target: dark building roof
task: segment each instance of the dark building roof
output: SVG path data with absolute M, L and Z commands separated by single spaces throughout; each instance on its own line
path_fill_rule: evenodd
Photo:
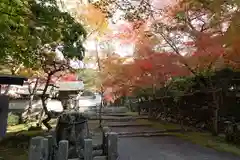
M 1 84 L 14 85 L 23 85 L 24 81 L 27 81 L 27 78 L 19 76 L 9 75 L 0 75 L 0 86 Z

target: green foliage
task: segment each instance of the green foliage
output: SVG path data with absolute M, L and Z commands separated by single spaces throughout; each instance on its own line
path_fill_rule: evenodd
M 191 92 L 193 90 L 193 86 L 195 85 L 194 77 L 175 77 L 175 78 L 168 82 L 165 86 L 166 87 L 157 88 L 155 92 L 155 96 L 157 97 L 161 97 L 168 96 L 178 97 L 182 95 L 187 92 Z M 152 88 L 139 88 L 135 90 L 134 94 L 135 96 L 146 97 L 152 96 L 153 90 Z
M 86 69 L 82 69 L 78 71 L 78 76 L 83 80 L 85 89 L 94 89 L 94 90 L 98 88 L 99 88 L 100 84 L 100 79 L 98 77 L 98 73 L 95 69 L 87 68 Z
M 0 52 L 1 58 L 0 60 L 3 61 L 9 56 L 13 56 L 17 58 L 19 58 L 23 56 L 24 49 L 26 49 L 26 47 L 22 47 L 27 45 L 27 41 L 25 39 L 28 31 L 27 30 L 27 19 L 23 18 L 28 15 L 27 14 L 29 8 L 28 8 L 27 4 L 24 5 L 21 1 L 13 0 L 14 1 L 2 0 L 0 3 L 0 45 L 1 49 Z
M 19 116 L 15 114 L 11 113 L 9 113 L 8 116 L 8 126 L 11 126 L 19 124 L 19 120 L 20 122 L 19 117 Z
M 225 68 L 223 69 L 215 72 L 209 73 L 202 73 L 194 76 L 184 77 L 176 77 L 174 78 L 165 85 L 165 87 L 160 88 L 156 89 L 155 96 L 157 97 L 172 96 L 176 98 L 188 93 L 191 93 L 202 90 L 206 90 L 220 88 L 227 92 L 231 86 L 237 86 L 239 85 L 240 73 L 233 70 L 229 68 Z M 152 96 L 152 88 L 148 88 L 144 89 L 140 88 L 135 90 L 134 95 L 137 96 L 145 97 Z
M 175 78 L 171 81 L 169 85 L 169 89 L 173 90 L 180 91 L 184 92 L 190 90 L 190 89 L 193 85 L 194 81 L 193 83 L 193 77 L 179 77 Z
M 82 43 L 86 36 L 86 33 L 84 29 L 81 24 L 77 23 L 68 13 L 61 12 L 56 4 L 56 0 L 42 0 L 38 1 L 32 0 L 14 0 L 10 1 L 6 0 L 2 0 L 0 3 L 0 46 L 1 48 L 0 53 L 1 57 L 0 59 L 0 63 L 5 63 L 8 61 L 22 63 L 27 66 L 34 66 L 39 58 L 38 54 L 39 54 L 44 46 L 49 45 L 54 52 L 57 46 L 63 46 L 62 51 L 65 57 L 70 57 L 68 58 L 77 57 L 78 59 L 82 59 L 84 55 L 84 48 Z
M 179 22 L 183 21 L 184 20 L 186 16 L 184 12 L 180 11 L 182 12 L 178 12 L 175 17 Z

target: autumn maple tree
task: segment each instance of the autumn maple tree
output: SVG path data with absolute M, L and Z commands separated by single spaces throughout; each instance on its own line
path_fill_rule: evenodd
M 124 39 L 128 42 L 133 40 L 137 36 L 134 31 L 138 30 L 138 22 L 144 23 L 149 25 L 149 30 L 150 35 L 153 35 L 160 39 L 158 46 L 168 46 L 176 54 L 180 55 L 184 54 L 188 56 L 182 57 L 182 62 L 193 74 L 207 70 L 208 71 L 218 69 L 230 64 L 231 66 L 236 68 L 238 62 L 237 53 L 238 46 L 237 46 L 239 39 L 238 37 L 239 23 L 238 17 L 239 13 L 238 9 L 240 5 L 235 1 L 231 1 L 183 0 L 178 1 L 172 0 L 164 2 L 159 0 L 151 1 L 143 1 L 134 3 L 132 2 L 125 2 L 119 3 L 115 1 L 107 0 L 103 0 L 95 3 L 95 5 L 108 14 L 113 15 L 116 10 L 119 10 L 124 12 L 123 18 L 128 22 L 121 29 L 121 34 L 118 34 L 118 38 Z
M 204 72 L 211 72 L 229 66 L 235 68 L 239 68 L 238 47 L 239 38 L 238 34 L 239 20 L 236 18 L 239 13 L 238 9 L 239 4 L 234 1 L 217 1 L 183 0 L 177 1 L 171 0 L 165 3 L 158 0 L 154 1 L 143 1 L 134 3 L 130 2 L 117 3 L 116 1 L 106 0 L 95 2 L 94 6 L 100 9 L 110 17 L 115 15 L 116 10 L 123 11 L 124 15 L 120 18 L 125 19 L 125 23 L 121 25 L 115 33 L 110 35 L 110 39 L 115 38 L 119 39 L 124 43 L 133 43 L 135 46 L 132 61 L 128 63 L 128 69 L 134 71 L 135 75 L 131 77 L 131 86 L 146 86 L 154 84 L 154 78 L 158 85 L 175 75 L 198 75 Z M 126 65 L 121 64 L 118 67 L 123 69 Z M 123 77 L 128 77 L 123 74 Z
M 240 28 L 239 11 L 240 3 L 235 0 L 210 0 L 169 0 L 164 2 L 160 0 L 136 1 L 124 1 L 102 0 L 94 3 L 94 5 L 106 13 L 110 17 L 114 17 L 117 10 L 122 12 L 120 19 L 125 21 L 125 24 L 120 27 L 117 32 L 110 36 L 110 39 L 116 38 L 126 44 L 130 43 L 134 44 L 134 53 L 131 58 L 131 61 L 126 64 L 112 64 L 104 70 L 111 76 L 104 79 L 105 83 L 119 90 L 124 88 L 124 92 L 129 92 L 135 88 L 152 88 L 154 96 L 154 89 L 162 86 L 174 76 L 193 75 L 198 84 L 202 84 L 202 88 L 207 88 L 215 91 L 212 95 L 214 110 L 214 122 L 213 126 L 215 134 L 217 134 L 218 128 L 218 117 L 219 103 L 215 93 L 220 90 L 216 88 L 211 80 L 205 80 L 206 76 L 210 77 L 210 73 L 214 73 L 218 70 L 228 67 L 239 71 L 240 64 L 239 47 L 240 38 L 239 34 Z M 116 71 L 120 74 L 113 74 L 112 70 Z M 127 77 L 128 73 L 130 73 L 131 77 Z M 115 20 L 116 24 L 119 21 Z
M 239 38 L 238 34 L 239 30 L 239 22 L 238 18 L 239 12 L 239 4 L 235 1 L 201 1 L 181 0 L 173 9 L 173 14 L 179 21 L 182 25 L 182 30 L 190 34 L 193 38 L 194 46 L 196 49 L 194 56 L 204 56 L 210 59 L 215 56 L 214 60 L 216 61 L 217 57 L 226 65 L 230 66 L 234 68 L 239 68 L 238 59 L 239 48 L 238 46 Z
M 165 82 L 174 76 L 179 76 L 188 75 L 189 73 L 185 66 L 181 65 L 179 55 L 169 52 L 159 52 L 154 50 L 155 40 L 153 37 L 147 37 L 150 35 L 146 35 L 146 32 L 139 26 L 137 30 L 132 29 L 135 27 L 132 27 L 131 33 L 135 34 L 136 36 L 134 40 L 135 46 L 135 52 L 133 56 L 134 57 L 122 58 L 114 56 L 115 59 L 110 59 L 109 57 L 106 61 L 102 61 L 105 66 L 104 70 L 108 76 L 103 76 L 106 77 L 104 81 L 114 88 L 114 91 L 124 95 L 130 93 L 134 90 L 138 88 L 153 88 L 153 95 L 155 94 L 154 91 L 157 88 L 163 86 Z M 114 35 L 118 38 L 122 38 L 124 44 L 126 42 L 125 39 L 127 36 L 127 42 L 131 32 L 127 32 L 125 37 L 123 32 L 118 33 L 120 34 Z

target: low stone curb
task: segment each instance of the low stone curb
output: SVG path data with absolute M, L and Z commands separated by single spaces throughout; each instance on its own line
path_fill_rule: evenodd
M 149 134 L 139 134 L 125 135 L 118 135 L 119 138 L 124 138 L 127 137 L 125 138 L 130 137 L 154 137 L 169 136 L 175 136 L 173 134 L 169 133 L 153 133 Z
M 107 127 L 150 127 L 153 125 L 151 124 L 106 124 Z
M 134 132 L 118 132 L 118 134 L 119 136 L 124 135 L 138 135 L 141 134 L 139 135 L 143 134 L 141 135 L 148 134 L 158 134 L 169 133 L 174 132 L 172 133 L 177 132 L 183 132 L 183 130 L 181 129 L 167 129 L 169 130 L 165 130 L 153 131 L 148 131 Z
M 146 117 L 121 117 L 123 118 L 117 117 L 118 118 L 114 117 L 116 118 L 110 117 L 102 117 L 102 120 L 109 121 L 118 121 L 122 122 L 131 121 L 142 119 L 149 119 Z M 89 117 L 89 120 L 99 120 L 99 117 Z
M 102 116 L 109 116 L 122 117 L 130 117 L 128 116 L 134 117 L 138 117 L 136 116 L 128 115 L 124 113 L 113 113 L 115 112 L 109 113 L 104 113 L 103 111 Z M 98 114 L 100 114 L 99 111 Z

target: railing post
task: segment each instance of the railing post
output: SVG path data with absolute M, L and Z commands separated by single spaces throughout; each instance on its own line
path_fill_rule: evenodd
M 42 152 L 42 157 L 43 155 L 42 160 L 49 160 L 49 150 L 48 139 L 46 138 L 45 137 L 42 141 L 43 145 Z
M 93 150 L 92 139 L 84 139 L 84 160 L 93 160 L 93 158 L 92 154 Z
M 103 155 L 107 155 L 107 151 L 108 149 L 107 150 L 108 146 L 108 139 L 107 141 L 108 137 L 108 133 L 110 129 L 107 127 L 103 127 L 103 132 L 102 135 L 103 133 L 102 138 L 103 143 L 102 141 L 103 149 Z
M 117 133 L 113 132 L 110 132 L 108 135 L 108 153 L 107 157 L 108 155 L 108 160 L 116 160 L 118 156 L 118 148 L 117 150 L 118 137 Z
M 42 155 L 43 141 L 43 137 L 37 136 L 39 137 L 35 137 L 31 139 L 29 149 L 29 158 L 27 159 L 32 160 L 40 160 L 42 159 Z
M 68 141 L 66 140 L 61 140 L 59 143 L 58 153 L 57 156 L 57 160 L 68 160 Z
M 52 135 L 48 135 L 50 136 L 47 136 L 48 142 L 48 152 L 49 150 L 48 156 L 48 160 L 53 160 L 53 152 L 54 140 Z

